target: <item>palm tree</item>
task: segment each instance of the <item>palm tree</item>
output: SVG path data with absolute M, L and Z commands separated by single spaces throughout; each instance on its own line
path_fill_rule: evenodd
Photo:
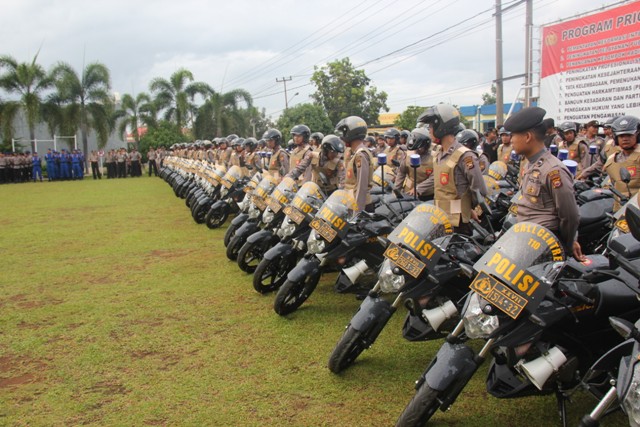
M 121 119 L 118 130 L 121 137 L 124 141 L 127 127 L 132 128 L 132 134 L 137 146 L 140 141 L 140 136 L 138 130 L 141 125 L 155 125 L 155 108 L 148 94 L 144 93 L 139 93 L 135 99 L 129 94 L 124 94 L 121 101 L 121 108 L 115 112 L 115 119 Z
M 59 97 L 65 106 L 65 120 L 75 134 L 80 129 L 84 154 L 88 153 L 88 135 L 91 130 L 96 131 L 98 147 L 102 148 L 106 145 L 109 134 L 113 128 L 112 114 L 113 102 L 110 93 L 110 74 L 108 69 L 105 65 L 96 62 L 87 65 L 84 69 L 81 76 L 69 65 L 65 63 L 59 63 L 52 72 L 55 79 Z
M 239 102 L 244 101 L 250 108 L 252 103 L 252 98 L 249 92 L 243 89 L 236 89 L 225 93 L 212 92 L 206 102 L 210 107 L 213 112 L 213 117 L 216 124 L 216 136 L 219 137 L 223 135 L 223 131 L 228 131 L 233 130 L 238 131 L 237 128 L 242 128 L 246 127 L 244 120 L 245 117 L 239 108 Z
M 191 121 L 196 108 L 193 100 L 197 94 L 204 96 L 214 91 L 206 83 L 198 82 L 193 82 L 194 78 L 192 73 L 188 70 L 184 69 L 179 69 L 171 75 L 170 79 L 156 78 L 151 81 L 150 86 L 150 91 L 156 94 L 155 103 L 159 109 L 165 109 L 165 120 L 174 122 L 180 130 Z
M 29 134 L 31 141 L 31 149 L 35 152 L 35 128 L 40 116 L 43 92 L 52 86 L 53 82 L 51 78 L 45 71 L 42 66 L 36 63 L 38 55 L 37 53 L 30 63 L 18 63 L 13 57 L 6 55 L 0 56 L 0 68 L 7 68 L 6 73 L 0 75 L 0 86 L 10 93 L 15 93 L 20 96 L 19 103 L 25 114 L 29 130 Z

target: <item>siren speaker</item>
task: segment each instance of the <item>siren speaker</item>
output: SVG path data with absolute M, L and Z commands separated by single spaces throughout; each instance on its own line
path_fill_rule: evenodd
M 546 353 L 534 360 L 524 363 L 519 362 L 517 366 L 522 373 L 540 390 L 542 390 L 544 384 L 554 372 L 557 372 L 560 367 L 567 361 L 566 357 L 558 347 L 553 347 Z
M 362 274 L 369 269 L 365 260 L 362 260 L 357 263 L 351 267 L 343 269 L 343 273 L 348 277 L 352 284 L 355 284 L 357 279 L 359 278 L 361 274 Z
M 434 331 L 438 331 L 439 327 L 447 320 L 458 314 L 458 312 L 455 306 L 449 299 L 446 303 L 435 308 L 427 310 L 425 308 L 422 312 L 423 318 L 430 324 Z

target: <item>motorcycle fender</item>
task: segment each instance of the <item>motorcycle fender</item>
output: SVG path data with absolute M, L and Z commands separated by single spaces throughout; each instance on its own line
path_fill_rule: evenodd
M 296 282 L 302 281 L 305 277 L 310 275 L 311 273 L 320 268 L 320 261 L 315 257 L 308 258 L 302 258 L 294 268 L 289 272 L 287 277 L 289 281 Z
M 236 230 L 235 235 L 236 236 L 247 238 L 259 230 L 258 224 L 254 222 L 246 222 L 243 224 Z
M 376 322 L 386 324 L 387 321 L 392 315 L 395 310 L 388 301 L 378 297 L 367 296 L 362 302 L 358 311 L 353 317 L 350 324 L 354 329 L 360 331 L 368 329 L 372 323 Z
M 218 200 L 212 205 L 211 209 L 226 209 L 224 208 L 228 205 L 227 204 L 226 202 L 222 200 Z
M 282 257 L 288 257 L 294 250 L 292 245 L 288 243 L 284 243 L 280 242 L 273 247 L 268 250 L 264 255 L 264 259 L 266 259 L 270 261 L 277 258 Z
M 602 356 L 591 366 L 590 371 L 610 370 L 618 367 L 620 361 L 623 357 L 631 354 L 634 346 L 635 340 L 629 339 L 615 346 Z
M 273 234 L 273 232 L 269 230 L 262 230 L 255 232 L 248 237 L 247 240 L 248 243 L 256 243 L 265 240 L 265 241 L 270 239 Z
M 438 391 L 443 391 L 449 388 L 455 382 L 460 381 L 469 380 L 477 368 L 474 358 L 475 354 L 473 350 L 464 344 L 452 344 L 445 341 L 436 355 L 435 359 L 426 373 L 424 379 L 431 388 Z
M 246 222 L 248 218 L 248 214 L 244 213 L 237 215 L 232 221 L 231 224 L 235 226 L 238 226 Z

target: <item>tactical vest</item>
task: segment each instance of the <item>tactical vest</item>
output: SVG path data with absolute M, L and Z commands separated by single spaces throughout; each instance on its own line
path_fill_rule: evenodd
M 339 164 L 342 160 L 339 156 L 330 161 L 325 159 L 321 166 L 320 162 L 322 154 L 320 151 L 314 151 L 312 154 L 311 166 L 312 170 L 311 180 L 323 189 L 326 193 L 330 193 L 337 189 L 339 181 L 337 170 Z M 323 173 L 329 181 L 329 185 L 327 188 L 320 178 L 320 173 Z
M 313 149 L 309 145 L 305 145 L 305 146 L 301 148 L 297 146 L 290 155 L 289 164 L 289 172 L 295 169 L 303 159 L 307 152 Z M 305 177 L 307 170 L 298 177 L 298 182 L 302 183 L 306 181 Z
M 636 147 L 626 160 L 619 162 L 615 161 L 617 154 L 610 155 L 603 168 L 603 172 L 607 173 L 611 179 L 614 183 L 615 181 L 614 188 L 623 194 L 629 196 L 629 197 L 636 194 L 640 188 L 640 145 L 636 145 Z M 627 185 L 620 179 L 620 170 L 625 167 L 629 172 L 631 176 L 631 180 L 628 184 L 629 192 L 627 189 Z M 614 211 L 616 211 L 620 208 L 619 201 L 615 198 L 614 207 Z
M 244 176 L 251 176 L 252 172 L 246 167 L 249 166 L 254 169 L 256 167 L 255 162 L 256 152 L 254 151 L 252 152 L 247 152 L 244 157 L 244 166 L 242 168 Z
M 393 165 L 392 160 L 397 160 L 397 157 L 400 150 L 400 146 L 396 145 L 395 147 L 391 148 L 392 147 L 387 147 L 384 151 L 384 152 L 387 156 L 387 166 L 391 167 L 395 174 L 397 167 L 398 166 Z
M 427 180 L 433 173 L 434 166 L 433 163 L 433 158 L 428 154 L 421 156 L 421 164 L 417 169 L 411 166 L 411 154 L 418 154 L 414 151 L 409 151 L 405 159 L 405 163 L 407 170 L 407 174 L 403 184 L 403 189 L 406 191 L 412 190 L 414 186 L 413 182 L 414 176 L 414 171 L 415 169 L 416 182 L 421 183 Z
M 271 157 L 269 161 L 269 165 L 268 170 L 279 182 L 282 177 L 281 172 L 280 172 L 284 165 L 280 161 L 280 153 L 284 153 L 286 158 L 289 155 L 282 149 L 278 149 L 277 151 L 273 152 Z M 288 158 L 283 161 L 288 161 Z
M 434 184 L 434 199 L 436 205 L 448 213 L 449 219 L 452 225 L 456 227 L 463 223 L 469 223 L 471 216 L 472 202 L 471 193 L 467 191 L 466 193 L 458 197 L 454 170 L 462 156 L 470 150 L 466 147 L 462 146 L 455 150 L 450 157 L 444 161 L 434 164 L 434 171 L 435 175 Z
M 615 144 L 614 140 L 610 138 L 606 143 L 604 147 L 604 152 L 607 159 L 613 154 L 617 154 L 620 150 L 619 146 Z
M 238 151 L 233 151 L 230 156 L 229 163 L 229 167 L 233 166 L 237 166 L 239 167 L 241 166 L 240 161 L 240 153 L 236 152 Z
M 371 191 L 373 182 L 374 164 L 374 159 L 371 153 L 366 147 L 362 146 L 356 150 L 356 152 L 351 155 L 346 165 L 346 173 L 344 189 L 350 191 L 356 199 L 357 172 L 355 164 L 355 160 L 359 155 L 359 153 L 364 152 L 369 161 L 369 172 L 367 193 L 366 200 L 367 205 L 371 203 Z
M 514 163 L 511 160 L 512 145 L 505 146 L 504 144 L 500 144 L 497 150 L 497 154 L 498 160 L 508 164 Z
M 568 145 L 569 154 L 568 159 L 576 161 L 578 164 L 578 171 L 579 173 L 582 169 L 580 155 L 579 151 L 579 147 L 581 143 L 585 143 L 584 144 L 587 151 L 585 152 L 588 153 L 588 147 L 584 141 L 580 139 L 581 140 L 577 139 L 569 146 Z

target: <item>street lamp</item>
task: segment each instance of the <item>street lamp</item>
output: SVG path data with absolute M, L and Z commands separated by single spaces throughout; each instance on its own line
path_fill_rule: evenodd
M 299 95 L 299 92 L 296 92 L 295 94 L 290 97 L 290 98 L 286 100 L 286 109 L 288 109 L 288 105 L 290 101 L 294 98 L 295 98 L 295 96 Z

